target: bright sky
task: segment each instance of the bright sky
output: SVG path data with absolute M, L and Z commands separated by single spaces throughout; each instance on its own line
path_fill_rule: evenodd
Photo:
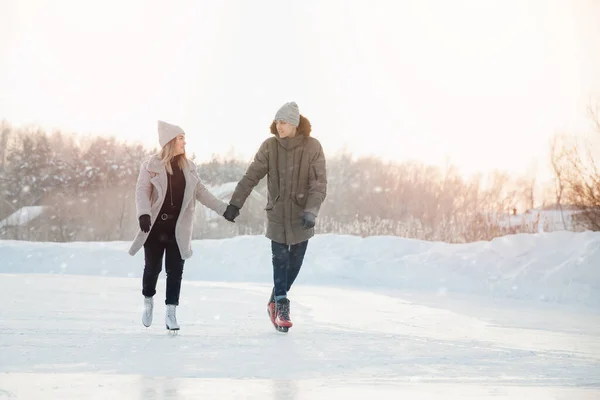
M 156 119 L 161 119 L 181 125 L 187 133 L 188 150 L 201 160 L 230 152 L 249 160 L 268 133 L 268 127 L 280 104 L 294 99 L 313 124 L 313 132 L 331 157 L 343 147 L 358 155 L 372 155 L 395 160 L 414 159 L 441 165 L 450 160 L 466 173 L 497 168 L 526 172 L 534 162 L 545 163 L 549 137 L 558 131 L 579 131 L 587 127 L 586 108 L 592 98 L 600 95 L 600 0 L 484 0 L 354 1 L 346 0 L 160 1 L 122 0 L 86 1 L 0 0 L 0 117 L 16 124 L 35 124 L 80 133 L 105 134 L 153 146 L 157 144 Z

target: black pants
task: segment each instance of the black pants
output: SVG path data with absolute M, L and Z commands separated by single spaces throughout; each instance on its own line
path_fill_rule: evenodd
M 286 245 L 272 241 L 272 259 L 273 267 L 274 289 L 274 296 L 286 296 L 297 276 L 302 265 L 309 240 L 293 245 Z
M 170 305 L 178 305 L 179 301 L 184 262 L 181 258 L 180 252 L 175 239 L 174 230 L 163 231 L 159 229 L 153 229 L 150 234 L 144 245 L 145 260 L 145 264 L 142 285 L 142 295 L 150 297 L 156 295 L 156 287 L 158 278 L 162 268 L 163 255 L 166 253 L 165 265 L 166 275 L 166 295 L 165 304 Z

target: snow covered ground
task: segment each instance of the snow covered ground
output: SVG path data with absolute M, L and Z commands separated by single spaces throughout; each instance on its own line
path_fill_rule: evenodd
M 146 330 L 141 324 L 140 280 L 144 256 L 127 256 L 128 242 L 55 244 L 0 241 L 0 292 L 3 300 L 0 309 L 0 398 L 21 399 L 241 399 L 323 399 L 341 395 L 346 399 L 382 398 L 438 399 L 600 399 L 600 233 L 552 233 L 503 237 L 490 242 L 453 245 L 387 237 L 362 238 L 331 235 L 318 236 L 311 241 L 305 264 L 291 295 L 294 326 L 288 335 L 275 332 L 264 311 L 270 288 L 270 249 L 266 238 L 258 236 L 194 242 L 194 256 L 186 264 L 178 318 L 183 330 L 176 336 L 167 335 L 164 328 L 164 276 L 159 282 L 154 325 Z

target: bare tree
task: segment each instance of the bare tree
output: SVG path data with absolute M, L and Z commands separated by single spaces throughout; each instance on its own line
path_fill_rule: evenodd
M 0 172 L 4 169 L 6 161 L 7 149 L 8 145 L 8 141 L 11 131 L 11 126 L 7 121 L 3 120 L 0 123 Z
M 563 194 L 565 190 L 565 180 L 563 176 L 563 171 L 561 167 L 564 154 L 561 150 L 560 139 L 559 135 L 552 138 L 550 154 L 551 154 L 551 162 L 554 173 L 555 194 L 556 198 L 556 204 L 560 212 L 563 229 L 567 228 L 562 205 Z
M 557 202 L 563 216 L 563 224 L 565 224 L 564 215 L 562 208 L 564 200 L 579 211 L 574 218 L 582 227 L 596 231 L 600 230 L 600 171 L 596 161 L 600 155 L 600 102 L 594 106 L 589 106 L 589 112 L 593 126 L 596 131 L 596 136 L 589 139 L 563 136 L 555 137 L 551 145 L 551 161 L 555 175 Z

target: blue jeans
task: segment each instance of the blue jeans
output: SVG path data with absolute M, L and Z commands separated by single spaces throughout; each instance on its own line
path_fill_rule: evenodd
M 271 241 L 272 253 L 273 273 L 274 283 L 274 295 L 276 299 L 280 299 L 286 297 L 287 293 L 290 289 L 299 272 L 303 262 L 308 243 L 308 240 L 292 245 L 287 245 Z

